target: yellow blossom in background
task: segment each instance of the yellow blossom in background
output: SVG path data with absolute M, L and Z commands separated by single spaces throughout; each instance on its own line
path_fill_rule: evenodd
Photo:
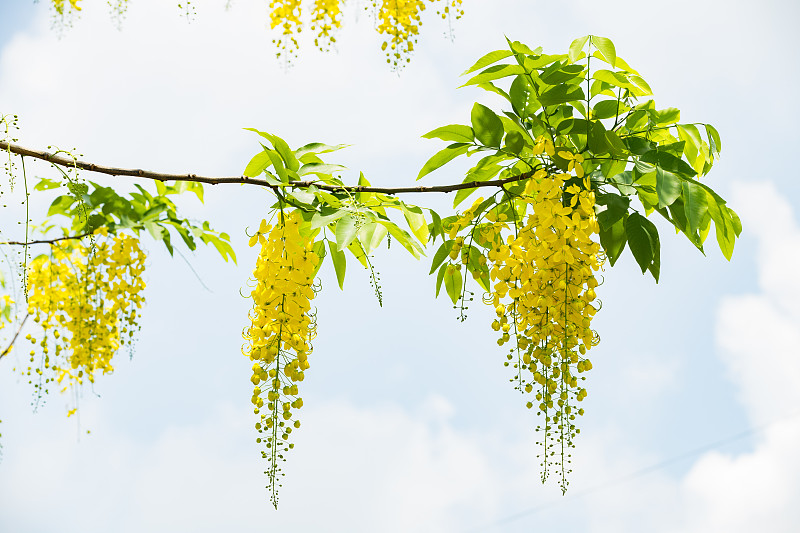
M 410 62 L 410 55 L 414 49 L 421 24 L 421 13 L 425 8 L 425 0 L 383 0 L 378 13 L 378 23 L 377 30 L 380 34 L 385 35 L 386 39 L 381 46 L 387 55 L 387 62 L 395 69 L 402 67 L 403 63 Z
M 277 49 L 277 56 L 290 65 L 300 47 L 300 35 L 306 26 L 311 30 L 315 47 L 322 51 L 328 51 L 336 44 L 336 35 L 342 26 L 345 7 L 349 4 L 344 0 L 268 0 L 268 16 L 270 28 L 279 34 L 272 40 Z M 376 31 L 382 36 L 380 47 L 386 53 L 387 63 L 396 71 L 409 62 L 416 45 L 422 23 L 421 15 L 428 3 L 436 5 L 436 15 L 450 22 L 449 33 L 453 34 L 452 21 L 460 19 L 464 14 L 461 0 L 370 0 L 365 7 L 372 12 Z M 79 4 L 82 0 L 51 0 L 56 26 L 65 27 L 71 26 L 70 16 L 82 10 Z M 129 0 L 108 0 L 112 18 L 120 27 L 127 11 Z M 195 7 L 191 2 L 175 4 L 193 14 Z M 303 17 L 304 12 L 311 15 L 307 18 Z
M 300 0 L 271 0 L 269 6 L 270 10 L 270 26 L 273 30 L 277 28 L 280 32 L 280 36 L 272 41 L 278 49 L 277 57 L 283 56 L 285 60 L 289 60 L 299 47 L 297 36 L 302 30 L 303 24 L 300 19 L 301 13 L 301 4 Z
M 341 0 L 314 0 L 312 12 L 311 24 L 310 28 L 315 34 L 314 43 L 316 47 L 326 52 L 336 40 L 334 33 L 341 27 L 342 19 Z

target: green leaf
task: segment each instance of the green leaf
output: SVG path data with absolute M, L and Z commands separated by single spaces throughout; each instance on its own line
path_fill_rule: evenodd
M 321 177 L 327 176 L 344 171 L 346 167 L 334 164 L 316 163 L 308 163 L 299 168 L 298 173 L 299 176 L 303 176 L 311 174 L 315 174 Z
M 607 141 L 605 128 L 601 121 L 591 121 L 590 126 L 588 139 L 588 145 L 591 152 L 595 154 L 605 154 L 610 152 L 610 147 Z
M 445 272 L 447 269 L 447 264 L 445 264 L 440 267 L 437 275 L 436 286 L 435 296 L 438 297 L 440 290 L 444 277 Z
M 626 146 L 619 137 L 615 131 L 611 130 L 607 130 L 605 133 L 605 140 L 608 145 L 612 148 L 613 153 L 620 155 L 626 155 L 627 151 L 627 147 Z
M 706 123 L 705 127 L 707 136 L 709 140 L 709 144 L 711 148 L 712 153 L 719 155 L 721 148 L 721 140 L 718 131 L 712 126 Z
M 609 259 L 610 264 L 612 268 L 625 248 L 627 237 L 625 229 L 625 213 L 623 217 L 618 220 L 609 227 L 605 228 L 601 226 L 599 233 L 601 244 Z
M 660 242 L 658 233 L 656 228 L 649 220 L 645 219 L 645 220 L 650 226 L 650 235 L 653 245 L 653 256 L 652 261 L 648 269 L 656 282 L 658 283 L 660 275 Z
M 630 90 L 636 96 L 643 96 L 652 94 L 651 89 L 641 77 L 633 75 L 629 76 L 620 72 L 614 72 L 602 69 L 595 71 L 592 75 L 593 79 L 607 83 L 612 86 Z
M 460 297 L 463 284 L 463 279 L 460 270 L 456 267 L 450 267 L 448 264 L 444 277 L 444 282 L 447 294 L 451 299 L 454 304 L 456 304 Z
M 345 210 L 337 210 L 332 213 L 327 215 L 323 215 L 319 213 L 314 214 L 311 220 L 311 229 L 316 229 L 327 226 L 331 223 L 345 216 L 348 212 Z
M 368 254 L 377 249 L 382 241 L 388 233 L 388 230 L 382 225 L 376 222 L 370 222 L 363 225 L 358 234 L 359 241 L 363 244 L 365 252 Z
M 510 87 L 509 92 L 509 99 L 515 112 L 520 116 L 523 117 L 527 115 L 526 109 L 527 110 L 531 102 L 531 88 L 525 76 L 520 75 L 515 78 Z
M 581 65 L 563 65 L 559 63 L 548 68 L 540 75 L 540 79 L 546 84 L 555 86 L 565 84 L 576 78 L 583 79 L 583 72 L 585 67 Z M 571 84 L 576 84 L 573 80 Z
M 730 261 L 733 251 L 737 233 L 733 218 L 724 201 L 715 194 L 707 190 L 707 202 L 709 215 L 714 222 L 716 236 L 719 247 L 726 259 Z
M 504 131 L 502 122 L 498 116 L 489 108 L 479 103 L 475 103 L 472 110 L 471 115 L 472 128 L 475 134 L 476 139 L 484 145 L 491 147 L 499 147 L 503 137 Z
M 643 273 L 647 271 L 653 261 L 655 250 L 655 245 L 651 237 L 648 225 L 652 227 L 652 223 L 644 217 L 637 213 L 631 213 L 625 220 L 625 230 L 630 247 L 633 254 Z
M 385 226 L 391 235 L 393 237 L 410 253 L 416 258 L 418 259 L 423 251 L 422 247 L 405 231 L 392 222 L 388 220 L 379 219 L 378 222 Z
M 631 195 L 635 194 L 636 190 L 632 185 L 633 183 L 633 176 L 631 171 L 624 171 L 609 177 L 609 182 L 613 184 L 623 195 Z
M 443 227 L 442 223 L 441 218 L 438 213 L 431 209 L 429 209 L 430 214 L 432 222 L 430 226 L 430 232 L 435 242 L 436 236 L 441 235 L 443 239 L 444 237 Z
M 601 228 L 609 229 L 625 216 L 628 210 L 631 200 L 627 197 L 612 193 L 597 193 L 597 205 L 605 205 L 605 209 L 601 211 L 596 215 Z
M 201 234 L 200 239 L 207 244 L 212 244 L 223 259 L 227 262 L 229 258 L 236 264 L 236 257 L 232 245 L 231 247 L 229 236 L 225 233 L 221 233 L 217 235 L 209 231 L 208 222 L 204 223 L 205 232 Z M 168 242 L 164 243 L 170 248 Z M 168 238 L 168 233 L 164 236 Z
M 543 106 L 550 106 L 569 102 L 575 100 L 585 100 L 585 95 L 583 91 L 579 86 L 571 85 L 558 85 L 541 94 L 539 100 Z
M 688 177 L 695 177 L 697 174 L 691 166 L 679 157 L 669 153 L 656 149 L 645 153 L 640 157 L 640 161 L 652 164 L 663 169 L 677 174 L 681 174 Z
M 594 118 L 601 119 L 608 119 L 616 116 L 619 110 L 620 113 L 624 112 L 627 108 L 626 106 L 617 100 L 601 100 L 594 105 L 593 110 Z
M 482 83 L 475 85 L 480 89 L 497 94 L 501 96 L 505 99 L 510 101 L 510 97 L 506 91 L 499 87 L 498 87 L 488 80 L 487 82 Z
M 349 244 L 347 248 L 350 252 L 361 264 L 364 268 L 368 268 L 369 264 L 367 261 L 367 257 L 359 241 L 355 240 Z
M 348 214 L 339 219 L 335 228 L 335 235 L 338 248 L 341 251 L 348 247 L 352 241 L 357 237 L 357 228 L 356 219 Z
M 154 240 L 159 241 L 163 240 L 164 236 L 166 232 L 162 226 L 157 223 L 153 221 L 143 221 L 143 225 L 148 232 Z
M 317 255 L 319 259 L 312 277 L 316 277 L 323 263 L 324 259 L 326 255 L 325 244 L 325 240 L 320 240 L 313 243 L 312 251 Z
M 632 92 L 638 96 L 643 96 L 652 95 L 652 90 L 645 80 L 641 77 L 637 75 L 631 75 L 629 78 L 638 86 L 636 90 Z
M 455 208 L 466 199 L 478 190 L 475 188 L 468 188 L 466 189 L 461 189 L 457 191 L 455 197 L 454 196 L 453 208 Z
M 340 289 L 343 289 L 343 285 L 345 277 L 346 265 L 346 256 L 332 241 L 328 240 L 328 246 L 331 256 Z
M 453 124 L 437 128 L 422 136 L 425 138 L 438 138 L 447 141 L 461 142 L 468 143 L 472 143 L 474 139 L 474 134 L 472 129 L 469 126 Z
M 687 181 L 683 181 L 681 185 L 682 187 L 682 194 L 686 219 L 689 225 L 689 230 L 691 234 L 697 233 L 701 227 L 702 222 L 708 212 L 708 203 L 707 194 L 705 190 L 697 184 Z
M 326 145 L 328 144 L 314 142 L 297 149 L 294 153 L 296 158 L 299 159 L 305 155 L 311 154 L 329 153 L 350 146 L 345 144 L 333 145 Z
M 519 41 L 515 41 L 511 42 L 508 38 L 506 38 L 511 50 L 516 54 L 532 55 L 533 56 L 541 54 L 542 49 L 543 48 L 539 47 L 533 51 L 530 47 Z
M 310 206 L 316 198 L 316 195 L 312 193 L 305 190 L 299 189 L 295 189 L 287 193 L 287 196 L 291 197 L 295 199 L 301 203 Z
M 265 148 L 266 153 L 275 169 L 275 171 L 282 182 L 288 182 L 289 178 L 284 165 L 283 161 L 280 156 L 276 151 Z
M 433 155 L 424 165 L 416 179 L 418 180 L 433 171 L 439 168 L 455 158 L 466 153 L 470 146 L 468 143 L 454 143 Z
M 297 171 L 300 165 L 294 153 L 283 139 L 273 134 L 271 140 L 276 150 L 281 157 L 284 163 L 286 168 L 293 171 Z
M 579 118 L 569 118 L 560 122 L 556 127 L 556 133 L 559 135 L 572 133 L 575 134 L 581 134 L 585 135 L 589 129 L 589 123 L 585 119 Z
M 495 65 L 487 68 L 477 75 L 473 77 L 461 86 L 462 87 L 473 85 L 478 85 L 499 79 L 520 74 L 525 74 L 525 69 L 518 65 L 500 64 L 502 65 Z
M 699 150 L 702 146 L 702 141 L 700 138 L 698 129 L 692 125 L 690 130 L 684 125 L 678 124 L 676 128 L 679 138 L 684 142 L 684 154 L 690 165 L 697 171 L 698 171 L 697 165 L 694 163 L 704 163 L 704 156 L 701 161 L 698 161 Z
M 514 53 L 510 50 L 496 50 L 488 53 L 482 57 L 471 67 L 462 73 L 461 76 L 466 75 L 510 56 Z
M 651 117 L 653 118 L 653 122 L 658 125 L 667 125 L 675 123 L 680 120 L 680 110 L 676 108 L 668 108 L 660 110 L 651 113 Z
M 56 198 L 51 204 L 48 210 L 47 215 L 49 217 L 58 214 L 68 216 L 67 214 L 69 210 L 73 203 L 77 201 L 74 196 L 67 195 L 63 195 Z
M 47 178 L 40 178 L 39 182 L 34 186 L 34 190 L 41 191 L 53 189 L 61 186 L 61 182 L 52 180 Z
M 421 209 L 416 206 L 410 206 L 410 207 L 403 205 L 402 208 L 404 216 L 413 234 L 418 238 L 421 243 L 427 243 L 429 235 L 427 222 Z
M 670 205 L 682 194 L 681 181 L 675 174 L 657 166 L 656 171 L 656 191 L 658 198 L 658 207 L 662 208 Z
M 579 57 L 584 46 L 591 36 L 587 35 L 576 39 L 570 45 L 568 54 L 570 63 L 573 63 L 578 60 Z
M 516 131 L 511 131 L 506 135 L 505 142 L 505 146 L 511 153 L 518 154 L 520 153 L 525 145 L 525 141 L 523 136 L 520 132 Z
M 432 265 L 429 274 L 433 274 L 445 260 L 448 256 L 450 252 L 455 241 L 453 240 L 447 240 L 440 245 L 433 257 L 432 261 Z
M 616 51 L 613 42 L 609 39 L 604 37 L 600 37 L 592 35 L 591 40 L 592 44 L 601 52 L 604 58 L 612 67 L 616 67 Z

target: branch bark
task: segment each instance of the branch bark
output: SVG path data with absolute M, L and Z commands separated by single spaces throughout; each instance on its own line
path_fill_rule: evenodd
M 57 238 L 51 239 L 35 240 L 26 242 L 18 241 L 8 241 L 0 242 L 0 245 L 8 245 L 27 246 L 37 244 L 52 244 L 60 241 L 71 240 L 79 240 L 92 234 L 90 233 L 83 233 L 83 234 L 72 236 L 68 236 Z
M 30 315 L 26 313 L 26 315 L 20 324 L 19 328 L 12 339 L 8 346 L 0 354 L 0 360 L 9 353 L 13 347 L 13 346 L 22 330 L 26 322 Z
M 0 140 L 0 149 L 14 154 L 36 158 L 64 167 L 75 168 L 106 175 L 135 177 L 160 181 L 183 181 L 196 182 L 214 185 L 232 183 L 254 185 L 277 190 L 288 187 L 307 188 L 313 185 L 322 190 L 333 192 L 370 192 L 394 195 L 408 193 L 425 193 L 429 192 L 448 193 L 464 189 L 486 187 L 501 187 L 506 184 L 530 178 L 529 173 L 503 179 L 487 181 L 476 181 L 464 183 L 434 186 L 396 187 L 336 186 L 313 181 L 291 181 L 285 185 L 279 186 L 271 184 L 265 180 L 243 176 L 233 177 L 208 177 L 190 173 L 178 174 L 162 173 L 139 169 L 130 169 L 111 167 L 72 159 L 72 158 L 39 150 L 34 150 Z

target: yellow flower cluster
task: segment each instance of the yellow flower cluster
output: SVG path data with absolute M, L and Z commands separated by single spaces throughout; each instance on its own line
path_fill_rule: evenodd
M 600 244 L 593 240 L 599 230 L 594 210 L 595 199 L 588 179 L 576 179 L 569 175 L 549 175 L 539 170 L 528 183 L 522 200 L 528 204 L 523 211 L 528 216 L 515 225 L 515 234 L 495 239 L 495 247 L 488 252 L 492 290 L 487 302 L 494 306 L 497 316 L 491 327 L 502 334 L 497 343 L 503 345 L 515 338 L 505 364 L 516 359 L 518 388 L 527 393 L 535 393 L 536 402 L 528 402 L 528 408 L 536 406 L 545 419 L 538 429 L 543 431 L 543 478 L 547 477 L 550 465 L 561 465 L 561 489 L 566 490 L 569 459 L 568 449 L 579 430 L 573 421 L 584 412 L 575 405 L 586 397 L 587 391 L 580 384 L 579 374 L 591 369 L 591 362 L 583 356 L 599 341 L 590 324 L 597 309 L 592 303 L 596 298 L 595 289 L 599 285 L 593 273 L 600 269 L 603 259 Z
M 314 5 L 312 11 L 312 16 L 310 29 L 316 32 L 314 43 L 316 47 L 323 51 L 327 51 L 336 40 L 334 33 L 341 27 L 342 19 L 342 13 L 340 4 L 340 0 L 314 0 Z
M 78 4 L 81 0 L 68 0 L 68 2 L 64 0 L 52 0 L 53 6 L 57 14 L 62 15 L 65 13 L 65 9 L 70 8 L 79 11 L 83 10 Z
M 271 0 L 269 6 L 270 10 L 270 28 L 274 29 L 279 26 L 282 28 L 282 37 L 272 41 L 279 50 L 276 56 L 280 57 L 283 53 L 287 62 L 299 47 L 296 36 L 302 31 L 302 23 L 300 19 L 301 13 L 301 0 Z
M 449 17 L 453 17 L 457 20 L 461 18 L 465 14 L 461 6 L 463 0 L 445 0 L 445 6 L 437 11 L 437 13 L 444 21 Z
M 243 352 L 253 363 L 251 380 L 254 386 L 251 401 L 260 420 L 254 425 L 261 436 L 256 441 L 265 443 L 266 449 L 262 454 L 269 464 L 268 476 L 272 502 L 277 508 L 281 471 L 278 460 L 284 460 L 284 453 L 295 445 L 287 442 L 293 430 L 300 427 L 294 411 L 302 407 L 304 401 L 298 395 L 297 383 L 303 381 L 305 372 L 309 367 L 308 357 L 312 350 L 311 341 L 315 337 L 316 325 L 310 302 L 315 296 L 313 280 L 320 258 L 312 249 L 314 240 L 300 234 L 301 215 L 295 211 L 290 214 L 279 213 L 282 221 L 273 227 L 262 221 L 258 232 L 250 241 L 251 246 L 260 243 L 261 249 L 253 275 L 256 285 L 250 294 L 254 304 L 250 314 L 251 325 L 244 331 L 245 345 Z
M 404 63 L 410 62 L 410 54 L 413 52 L 421 24 L 421 13 L 425 8 L 425 0 L 384 0 L 378 12 L 378 33 L 387 35 L 387 40 L 383 42 L 382 49 L 387 53 L 387 62 L 395 69 L 401 68 Z
M 37 350 L 30 351 L 30 364 L 24 372 L 40 393 L 47 392 L 47 383 L 67 381 L 64 390 L 73 385 L 80 385 L 86 380 L 94 382 L 96 372 L 109 373 L 113 371 L 112 358 L 121 346 L 129 342 L 138 329 L 139 310 L 144 304 L 143 291 L 145 284 L 141 276 L 144 270 L 145 254 L 139 247 L 137 238 L 121 234 L 109 237 L 104 227 L 95 233 L 89 246 L 77 243 L 51 245 L 51 253 L 34 259 L 29 266 L 27 277 L 28 312 L 42 330 L 40 341 L 30 334 L 25 338 L 41 347 L 40 361 L 36 362 Z M 38 383 L 34 383 L 32 373 L 39 376 Z
M 604 256 L 596 237 L 600 229 L 595 214 L 595 195 L 584 172 L 582 156 L 562 149 L 558 155 L 567 162 L 569 174 L 550 175 L 543 170 L 536 171 L 527 182 L 524 192 L 516 197 L 508 196 L 486 212 L 483 197 L 446 226 L 451 243 L 448 273 L 466 266 L 472 275 L 487 292 L 483 300 L 494 308 L 496 317 L 490 326 L 499 333 L 498 346 L 510 346 L 505 363 L 517 372 L 512 380 L 521 392 L 535 395 L 535 401 L 526 402 L 529 409 L 535 407 L 544 420 L 537 429 L 543 432 L 542 477 L 548 477 L 551 466 L 560 466 L 562 489 L 566 489 L 570 447 L 579 431 L 575 424 L 575 417 L 584 413 L 577 405 L 587 394 L 581 374 L 593 368 L 585 354 L 600 341 L 590 324 L 597 310 L 595 289 L 599 285 L 594 273 L 602 267 Z M 533 154 L 551 158 L 557 152 L 551 140 L 541 137 L 534 142 Z M 466 289 L 462 295 L 462 320 L 466 296 Z

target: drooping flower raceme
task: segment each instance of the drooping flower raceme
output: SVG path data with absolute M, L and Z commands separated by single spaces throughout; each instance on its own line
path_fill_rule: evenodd
M 145 286 L 142 276 L 146 256 L 139 246 L 137 238 L 122 234 L 111 236 L 102 228 L 93 235 L 91 244 L 86 246 L 79 242 L 69 241 L 52 245 L 50 254 L 39 256 L 30 263 L 27 275 L 28 312 L 41 329 L 38 339 L 32 333 L 26 337 L 34 345 L 38 343 L 40 350 L 31 349 L 28 368 L 24 372 L 40 393 L 47 392 L 47 384 L 52 382 L 63 383 L 65 389 L 88 381 L 93 383 L 98 372 L 105 374 L 113 371 L 112 359 L 121 346 L 131 342 L 133 336 L 140 327 L 138 323 L 139 310 L 144 304 L 143 290 Z
M 446 227 L 452 242 L 449 268 L 460 270 L 463 265 L 469 265 L 472 275 L 487 291 L 484 300 L 497 314 L 490 327 L 499 334 L 498 345 L 509 347 L 504 364 L 515 369 L 514 386 L 523 393 L 535 395 L 535 399 L 527 402 L 529 408 L 535 407 L 543 419 L 538 428 L 542 435 L 542 476 L 547 478 L 552 467 L 560 467 L 562 489 L 566 489 L 573 440 L 579 432 L 574 419 L 584 411 L 576 405 L 586 397 L 582 373 L 593 367 L 585 354 L 600 340 L 590 326 L 597 309 L 595 305 L 597 281 L 594 274 L 603 264 L 603 255 L 596 239 L 599 229 L 594 210 L 595 197 L 588 179 L 583 177 L 580 156 L 573 156 L 570 167 L 575 174 L 549 174 L 541 169 L 530 177 L 522 195 L 506 198 L 495 208 L 481 214 L 483 198 L 479 199 Z M 552 154 L 554 147 L 542 139 L 536 148 L 537 152 Z
M 312 284 L 320 258 L 313 250 L 313 239 L 300 234 L 300 214 L 295 211 L 290 214 L 278 213 L 278 224 L 271 226 L 263 220 L 258 232 L 251 240 L 250 245 L 261 244 L 261 249 L 253 275 L 256 284 L 251 293 L 253 307 L 250 313 L 251 325 L 244 330 L 245 345 L 242 352 L 252 361 L 252 382 L 254 386 L 251 400 L 258 420 L 255 426 L 260 435 L 256 441 L 265 445 L 262 455 L 268 462 L 268 488 L 271 493 L 271 500 L 277 509 L 279 480 L 283 473 L 279 462 L 285 460 L 284 454 L 295 445 L 288 441 L 293 430 L 301 426 L 295 411 L 304 405 L 297 386 L 304 378 L 304 373 L 309 367 L 308 357 L 312 350 L 311 340 L 315 337 L 316 325 L 315 316 L 311 309 L 311 301 L 316 295 Z

